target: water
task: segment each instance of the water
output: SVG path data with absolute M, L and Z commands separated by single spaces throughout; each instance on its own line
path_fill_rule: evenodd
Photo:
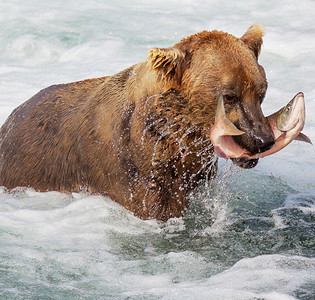
M 172 219 L 165 223 L 140 220 L 111 200 L 103 197 L 81 194 L 64 195 L 56 192 L 38 193 L 30 189 L 19 189 L 9 193 L 0 187 L 0 299 L 275 299 L 315 299 L 315 179 L 314 146 L 294 142 L 281 152 L 261 160 L 255 169 L 241 171 L 224 161 L 220 161 L 220 174 L 211 186 L 202 186 L 191 195 L 191 207 L 182 218 Z M 305 93 L 307 116 L 304 132 L 315 142 L 315 88 L 314 83 L 315 49 L 315 2 L 310 0 L 292 1 L 239 1 L 235 2 L 205 1 L 121 1 L 29 1 L 0 1 L 0 123 L 3 123 L 12 110 L 44 87 L 54 84 L 113 74 L 145 58 L 146 51 L 152 47 L 168 47 L 188 35 L 206 29 L 221 29 L 239 36 L 254 22 L 262 23 L 266 30 L 260 62 L 266 69 L 269 87 L 263 109 L 268 114 L 283 106 L 300 90 Z

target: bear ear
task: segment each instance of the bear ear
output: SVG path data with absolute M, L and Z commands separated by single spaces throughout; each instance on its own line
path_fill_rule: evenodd
M 241 38 L 242 41 L 246 43 L 249 48 L 253 51 L 257 59 L 259 55 L 263 41 L 262 38 L 264 34 L 264 30 L 262 26 L 259 24 L 253 24 Z
M 185 59 L 185 53 L 179 49 L 175 47 L 168 48 L 153 48 L 148 51 L 147 56 L 147 60 L 149 61 L 151 68 L 161 74 L 162 78 L 169 80 L 174 80 L 179 83 L 182 77 L 184 61 Z

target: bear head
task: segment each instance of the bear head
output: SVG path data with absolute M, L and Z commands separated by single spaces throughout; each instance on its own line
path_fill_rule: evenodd
M 263 41 L 262 39 L 264 32 L 260 25 L 254 23 L 241 38 L 237 38 L 232 35 L 219 31 L 204 31 L 186 38 L 169 48 L 154 48 L 149 50 L 147 58 L 152 69 L 156 71 L 160 79 L 166 83 L 168 88 L 177 89 L 188 101 L 187 113 L 193 122 L 207 131 L 213 126 L 218 100 L 222 97 L 227 118 L 244 134 L 232 136 L 235 142 L 250 153 L 255 154 L 267 151 L 274 145 L 274 137 L 269 122 L 263 114 L 261 107 L 268 86 L 264 69 L 258 62 L 258 59 Z M 233 158 L 233 162 L 244 168 L 250 168 L 256 166 L 258 159 Z

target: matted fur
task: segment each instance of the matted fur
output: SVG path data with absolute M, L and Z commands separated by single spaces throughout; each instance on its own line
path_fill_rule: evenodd
M 146 60 L 112 76 L 53 86 L 43 90 L 13 111 L 0 131 L 0 185 L 10 189 L 19 186 L 32 187 L 39 191 L 57 190 L 64 192 L 85 191 L 107 195 L 143 219 L 155 218 L 162 220 L 180 216 L 188 206 L 187 194 L 203 180 L 207 180 L 215 175 L 217 158 L 213 154 L 213 147 L 209 138 L 209 131 L 214 122 L 216 104 L 220 95 L 224 95 L 226 112 L 229 119 L 246 133 L 238 142 L 253 153 L 260 151 L 254 137 L 270 131 L 260 108 L 267 86 L 264 70 L 257 61 L 262 41 L 262 28 L 255 24 L 239 39 L 226 33 L 217 31 L 210 32 L 206 31 L 188 37 L 172 47 L 162 49 L 154 48 L 149 51 Z M 254 120 L 258 127 L 252 126 Z

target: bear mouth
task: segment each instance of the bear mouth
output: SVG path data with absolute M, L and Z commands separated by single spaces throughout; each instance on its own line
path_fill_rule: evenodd
M 258 163 L 259 159 L 258 158 L 256 159 L 237 158 L 236 158 L 231 158 L 231 159 L 233 163 L 234 164 L 240 167 L 245 169 L 249 169 L 255 167 Z
M 235 142 L 232 135 L 222 135 L 217 139 L 217 143 L 214 144 L 214 150 L 215 152 L 218 156 L 227 160 L 230 158 L 234 164 L 242 168 L 249 169 L 254 167 L 258 164 L 259 158 L 254 156 L 250 154 L 250 152 Z
M 312 142 L 303 134 L 301 132 L 304 126 L 305 118 L 305 112 L 304 95 L 300 92 L 285 106 L 275 113 L 267 117 L 267 119 L 270 125 L 275 141 L 274 145 L 268 150 L 264 152 L 253 154 L 234 141 L 233 136 L 243 135 L 246 132 L 239 130 L 227 117 L 224 108 L 223 97 L 221 96 L 218 101 L 214 124 L 210 130 L 210 139 L 214 147 L 214 150 L 218 156 L 227 159 L 231 159 L 233 163 L 243 168 L 252 168 L 256 166 L 259 159 L 277 152 L 284 148 L 295 139 L 310 143 Z

